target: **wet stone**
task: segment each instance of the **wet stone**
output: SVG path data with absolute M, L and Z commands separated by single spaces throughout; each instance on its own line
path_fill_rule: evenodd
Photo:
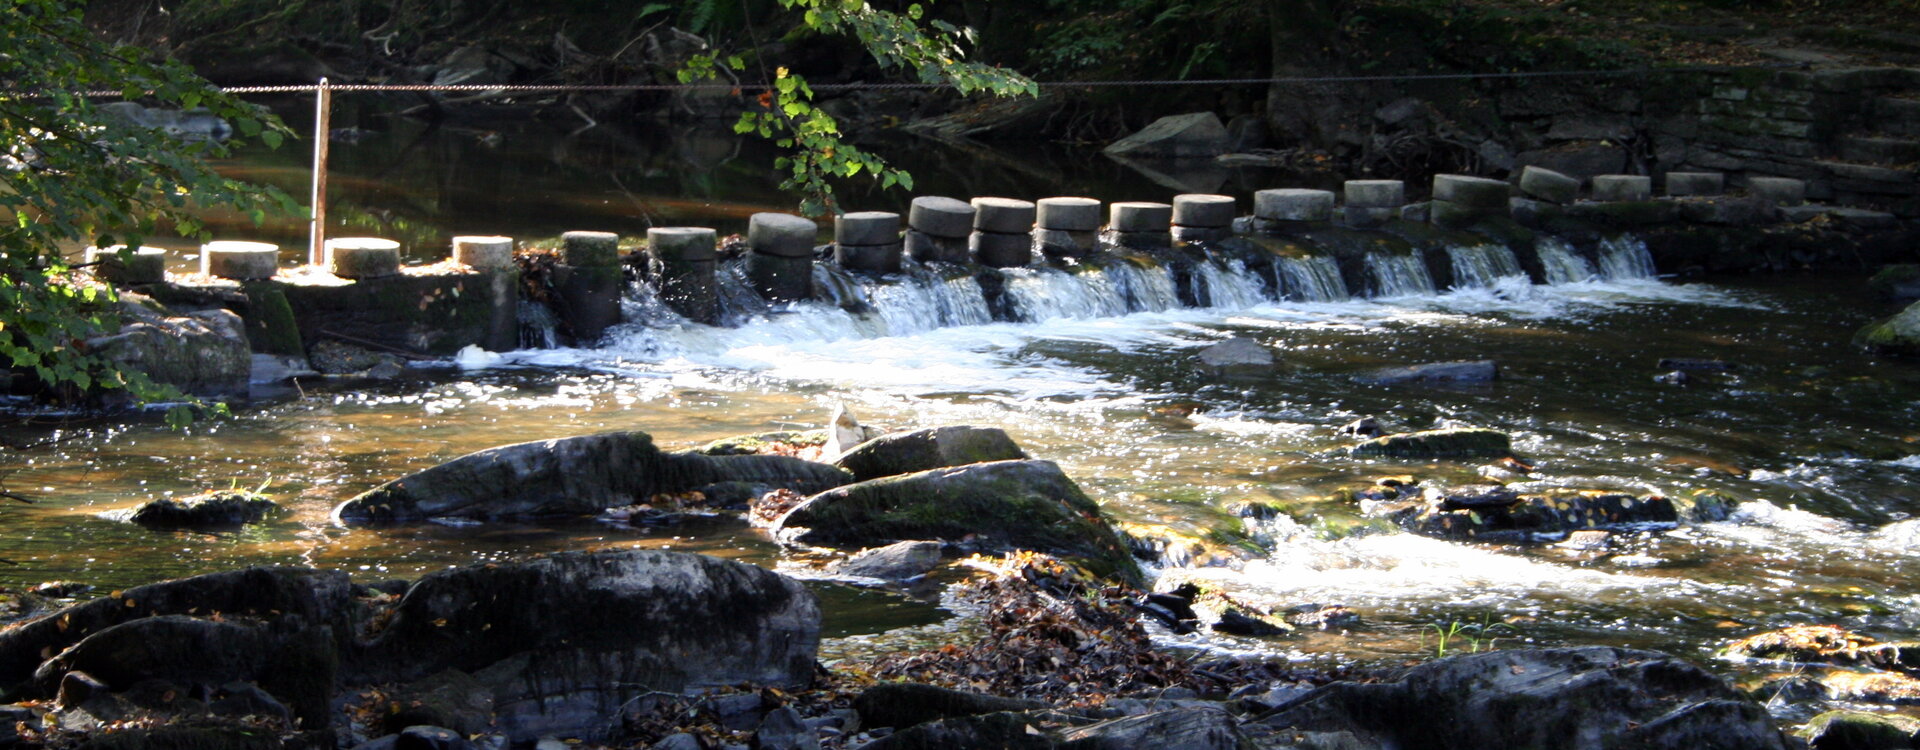
M 818 234 L 818 227 L 815 222 L 795 215 L 780 213 L 755 213 L 749 220 L 748 243 L 753 255 L 793 259 L 812 258 L 814 241 Z M 808 295 L 798 297 L 783 297 L 783 299 L 800 299 Z
M 647 229 L 648 257 L 664 263 L 710 261 L 717 260 L 717 239 L 715 229 L 701 227 L 656 227 Z
M 1717 172 L 1669 172 L 1666 176 L 1667 195 L 1674 197 L 1705 196 L 1717 196 L 1724 193 L 1725 183 L 1725 176 Z
M 863 246 L 884 246 L 900 242 L 900 217 L 897 213 L 872 211 L 848 213 L 835 218 L 835 244 Z
M 964 264 L 971 260 L 969 244 L 969 233 L 964 233 L 957 238 L 931 235 L 911 228 L 905 233 L 904 244 L 905 252 L 911 257 L 920 262 L 942 262 Z
M 1148 202 L 1117 202 L 1109 205 L 1109 230 L 1120 233 L 1166 233 L 1172 222 L 1173 207 L 1169 204 Z
M 910 206 L 909 217 L 909 228 L 934 237 L 964 239 L 972 232 L 974 221 L 974 208 L 969 203 L 946 197 L 934 196 L 924 196 L 913 199 Z
M 1102 220 L 1101 202 L 1095 199 L 1080 197 L 1050 197 L 1037 201 L 1037 212 L 1036 225 L 1041 229 L 1075 232 L 1090 232 L 1099 230 Z
M 834 252 L 835 261 L 845 269 L 878 273 L 896 273 L 901 270 L 904 253 L 904 243 L 896 242 L 886 245 L 862 245 L 836 244 Z
M 569 231 L 562 234 L 561 262 L 566 265 L 576 267 L 605 267 L 618 265 L 618 235 L 611 232 L 587 231 Z
M 1592 198 L 1596 201 L 1616 202 L 1621 201 L 1634 202 L 1652 200 L 1652 181 L 1650 177 L 1637 175 L 1598 175 L 1592 178 Z
M 1008 234 L 1029 234 L 1035 224 L 1036 208 L 1034 203 L 1023 200 L 999 197 L 977 197 L 970 202 L 975 211 L 973 229 L 977 232 Z
M 1235 200 L 1229 196 L 1209 194 L 1182 194 L 1173 199 L 1171 223 L 1177 227 L 1202 228 L 1225 228 L 1230 226 L 1236 212 Z
M 1176 242 L 1216 242 L 1228 239 L 1234 236 L 1231 229 L 1224 227 L 1199 227 L 1173 226 L 1170 233 L 1172 239 Z
M 1030 233 L 1006 234 L 997 232 L 977 231 L 969 237 L 969 251 L 975 262 L 985 266 L 998 268 L 1023 267 L 1031 264 L 1033 240 Z
M 1270 189 L 1255 192 L 1255 216 L 1260 219 L 1279 221 L 1302 221 L 1323 222 L 1332 220 L 1336 196 L 1331 191 L 1306 189 Z
M 1048 257 L 1056 258 L 1067 257 L 1076 257 L 1090 253 L 1098 249 L 1099 235 L 1098 230 L 1078 231 L 1071 231 L 1056 229 L 1036 228 L 1033 234 L 1034 244 Z

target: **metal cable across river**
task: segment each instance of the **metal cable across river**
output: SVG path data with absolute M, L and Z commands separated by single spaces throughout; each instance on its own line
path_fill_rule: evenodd
M 1158 587 L 1199 580 L 1268 606 L 1346 605 L 1359 624 L 1280 637 L 1164 636 L 1188 648 L 1277 653 L 1312 662 L 1380 663 L 1433 652 L 1436 633 L 1450 623 L 1500 623 L 1499 643 L 1645 646 L 1703 659 L 1735 636 L 1824 621 L 1899 641 L 1919 630 L 1920 370 L 1851 347 L 1851 332 L 1886 312 L 1853 276 L 1659 278 L 1645 243 L 1623 231 L 1588 249 L 1544 237 L 1524 263 L 1497 240 L 1443 247 L 1451 279 L 1438 284 L 1420 254 L 1373 252 L 1345 275 L 1332 256 L 1345 234 L 1316 240 L 1241 238 L 1242 250 L 1209 250 L 1187 265 L 1115 258 L 993 271 L 1004 289 L 984 295 L 976 278 L 913 263 L 887 279 L 816 266 L 813 286 L 832 298 L 758 308 L 738 266 L 720 270 L 723 327 L 687 322 L 642 285 L 625 290 L 622 322 L 592 346 L 480 352 L 415 364 L 390 382 L 304 382 L 183 433 L 144 423 L 63 428 L 54 447 L 13 458 L 7 485 L 44 501 L 10 509 L 0 579 L 13 585 L 68 578 L 108 589 L 259 563 L 312 565 L 375 581 L 559 550 L 616 547 L 688 550 L 799 571 L 763 533 L 728 519 L 653 528 L 611 518 L 342 528 L 329 518 L 335 505 L 382 482 L 494 445 L 612 430 L 642 430 L 671 450 L 743 434 L 818 427 L 842 404 L 867 424 L 899 429 L 960 424 L 1003 427 L 1030 456 L 1056 462 L 1135 536 L 1163 541 Z M 531 237 L 584 228 L 640 235 L 646 223 L 740 227 L 744 214 L 780 203 L 754 154 L 725 139 L 661 139 L 666 148 L 514 129 L 494 148 L 479 128 L 410 132 L 394 130 L 335 152 L 336 234 L 401 229 L 416 252 L 456 233 Z M 1726 519 L 1617 532 L 1596 546 L 1430 539 L 1363 513 L 1352 494 L 1384 477 L 1407 477 L 1434 489 L 1499 482 L 1524 493 L 1591 490 L 1684 498 L 1704 489 L 1738 501 Z M 900 154 L 930 193 L 1164 200 L 1174 191 L 1079 151 L 980 155 L 925 146 Z M 815 578 L 829 621 L 824 657 L 938 634 L 890 630 L 945 621 L 935 600 Z M 155 532 L 97 516 L 153 497 L 265 484 L 287 511 L 267 523 L 228 533 Z M 1367 416 L 1395 432 L 1459 426 L 1509 433 L 1518 461 L 1353 458 L 1340 427 Z M 1401 364 L 1494 360 L 1499 379 L 1467 384 L 1375 383 L 1369 373 Z M 1253 378 L 1198 363 L 1200 351 L 1235 336 L 1253 338 L 1279 360 Z M 1212 190 L 1241 199 L 1284 176 L 1224 171 Z M 1669 357 L 1730 363 L 1732 369 L 1691 372 L 1685 386 L 1655 379 Z M 227 165 L 230 173 L 271 178 L 287 166 L 261 154 Z M 632 161 L 677 147 L 684 160 Z

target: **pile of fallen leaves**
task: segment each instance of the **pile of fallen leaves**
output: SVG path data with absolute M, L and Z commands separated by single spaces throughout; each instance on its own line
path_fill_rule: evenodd
M 781 488 L 765 494 L 752 501 L 749 508 L 749 521 L 758 526 L 771 526 L 788 511 L 805 501 L 808 497 L 791 489 Z
M 1107 585 L 1056 559 L 1027 551 L 1010 555 L 994 567 L 996 575 L 963 586 L 963 595 L 983 607 L 987 636 L 968 646 L 948 645 L 935 650 L 884 656 L 870 666 L 874 677 L 917 681 L 1004 696 L 1040 699 L 1062 704 L 1094 705 L 1116 695 L 1170 687 L 1193 687 L 1209 693 L 1226 687 L 1196 673 L 1190 664 L 1154 649 L 1131 606 L 1128 589 Z

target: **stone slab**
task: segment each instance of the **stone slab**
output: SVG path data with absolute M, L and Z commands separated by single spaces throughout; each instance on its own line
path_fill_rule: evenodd
M 611 232 L 589 231 L 570 231 L 562 234 L 561 263 L 576 267 L 600 267 L 615 266 L 619 264 L 618 247 L 618 235 Z
M 647 229 L 648 257 L 664 263 L 717 261 L 717 234 L 714 229 L 702 227 L 656 227 Z
M 938 196 L 920 196 L 911 201 L 909 213 L 909 227 L 922 233 L 935 237 L 964 239 L 971 233 L 974 221 L 974 209 L 971 204 L 951 198 Z
M 899 213 L 872 211 L 848 213 L 835 218 L 835 242 L 840 245 L 879 246 L 900 243 L 901 219 Z
M 238 280 L 255 280 L 272 278 L 277 272 L 279 263 L 279 246 L 268 243 L 237 241 L 214 241 L 203 244 L 201 248 L 201 273 L 209 276 Z
M 811 258 L 819 230 L 816 222 L 791 214 L 767 212 L 753 214 L 749 220 L 748 245 L 753 254 L 773 256 L 783 258 Z
M 974 232 L 969 239 L 969 252 L 974 261 L 981 265 L 995 268 L 1024 267 L 1031 263 L 1033 244 L 1031 230 L 1025 233 Z
M 1270 189 L 1257 191 L 1255 195 L 1255 214 L 1256 218 L 1278 221 L 1330 221 L 1333 217 L 1335 195 L 1331 191 L 1310 189 Z
M 1444 201 L 1463 208 L 1477 210 L 1506 210 L 1511 193 L 1510 187 L 1505 181 L 1455 174 L 1438 174 L 1433 177 L 1433 198 L 1438 201 Z
M 973 230 L 1006 234 L 1029 234 L 1035 224 L 1036 214 L 1035 204 L 1029 201 L 999 197 L 977 197 L 970 202 L 974 210 Z
M 1400 180 L 1348 180 L 1344 184 L 1345 205 L 1351 208 L 1374 208 L 1397 209 L 1406 204 L 1405 182 Z
M 1179 227 L 1202 228 L 1224 228 L 1229 226 L 1235 217 L 1237 208 L 1234 199 L 1229 196 L 1213 194 L 1184 194 L 1175 196 L 1172 206 L 1172 224 Z
M 455 236 L 451 240 L 452 256 L 454 261 L 479 270 L 492 270 L 513 267 L 513 238 L 501 236 Z
M 1036 225 L 1042 229 L 1061 230 L 1072 232 L 1099 231 L 1103 216 L 1101 200 L 1081 197 L 1051 197 L 1038 200 Z
M 1539 200 L 1562 205 L 1570 203 L 1578 198 L 1580 189 L 1580 181 L 1570 176 L 1551 170 L 1535 166 L 1526 166 L 1522 171 L 1519 180 L 1519 187 L 1522 193 L 1529 197 Z
M 1717 196 L 1723 194 L 1725 189 L 1725 174 L 1714 172 L 1669 172 L 1666 176 L 1666 187 L 1667 195 L 1674 197 L 1705 196 Z
M 1109 205 L 1109 228 L 1116 232 L 1167 232 L 1171 224 L 1173 208 L 1170 204 L 1150 202 L 1116 202 Z
M 1592 178 L 1592 199 L 1596 201 L 1612 202 L 1617 201 L 1644 201 L 1652 199 L 1652 184 L 1651 177 L 1638 175 L 1599 175 Z

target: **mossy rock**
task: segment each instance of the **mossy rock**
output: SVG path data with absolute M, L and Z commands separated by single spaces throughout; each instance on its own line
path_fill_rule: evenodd
M 1004 460 L 1019 460 L 1029 458 L 1002 429 L 965 426 L 946 426 L 885 435 L 857 445 L 838 460 L 836 465 L 851 472 L 859 481 L 941 468 Z
M 904 540 L 969 541 L 995 551 L 1030 550 L 1076 560 L 1096 574 L 1136 583 L 1141 575 L 1126 547 L 1091 499 L 1051 461 L 1011 460 L 932 470 L 866 481 L 822 492 L 790 511 L 776 523 L 776 533 L 783 543 L 844 547 L 873 547 Z
M 272 283 L 254 282 L 244 286 L 249 302 L 248 314 L 245 318 L 247 336 L 254 351 L 281 355 L 304 356 L 306 352 L 297 322 L 287 297 L 280 287 Z
M 1875 714 L 1855 711 L 1837 710 L 1819 714 L 1794 734 L 1806 740 L 1812 750 L 1902 750 L 1915 747 L 1920 738 L 1920 720 L 1905 716 Z
M 1878 354 L 1900 356 L 1920 356 L 1920 302 L 1916 302 L 1895 316 L 1873 323 L 1860 330 L 1853 339 L 1854 344 L 1869 349 Z
M 754 455 L 769 452 L 776 444 L 797 447 L 817 447 L 825 445 L 829 438 L 829 431 L 823 429 L 804 431 L 781 431 L 738 436 L 716 440 L 691 452 L 711 456 Z
M 1868 282 L 1871 289 L 1883 299 L 1900 301 L 1920 299 L 1920 264 L 1893 264 L 1884 267 L 1872 276 Z
M 166 529 L 234 527 L 261 521 L 278 510 L 280 506 L 267 496 L 246 490 L 228 490 L 211 492 L 179 499 L 165 498 L 152 500 L 129 511 L 110 513 L 108 517 L 152 528 Z
M 1351 447 L 1348 451 L 1353 457 L 1418 459 L 1441 458 L 1500 458 L 1512 455 L 1511 439 L 1506 433 L 1482 428 L 1454 428 L 1387 435 L 1366 441 Z

